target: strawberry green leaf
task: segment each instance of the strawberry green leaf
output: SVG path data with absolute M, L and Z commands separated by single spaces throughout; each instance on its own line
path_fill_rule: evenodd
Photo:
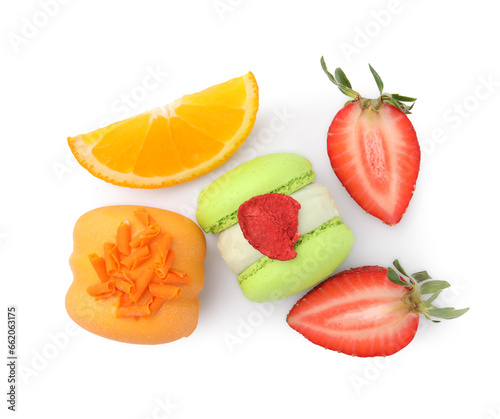
M 422 271 L 420 272 L 414 273 L 414 274 L 410 276 L 418 282 L 418 283 L 422 282 L 426 280 L 432 279 L 428 273 L 426 272 L 428 271 Z
M 321 57 L 321 60 L 320 60 L 323 71 L 324 71 L 330 80 L 330 81 L 336 85 L 338 85 L 337 81 L 333 75 L 328 71 L 326 64 L 324 60 L 324 57 Z
M 335 71 L 335 76 L 337 81 L 344 86 L 349 88 L 353 88 L 352 87 L 350 82 L 341 68 L 337 68 Z
M 395 284 L 407 287 L 410 285 L 402 280 L 401 279 L 394 269 L 390 268 L 388 268 L 387 272 L 387 276 L 391 282 L 395 283 Z
M 429 320 L 435 323 L 439 323 L 442 321 L 433 319 L 425 312 L 421 313 Z
M 370 64 L 369 63 L 369 67 L 372 74 L 375 80 L 378 87 L 379 91 L 382 96 L 383 93 L 384 86 L 383 82 L 378 74 Z
M 408 106 L 403 102 L 406 102 L 397 99 L 398 97 L 402 97 L 406 99 L 414 99 L 412 98 L 411 98 L 395 94 L 384 93 L 381 96 L 382 101 L 396 107 L 397 108 L 401 111 L 406 114 L 410 114 L 410 112 L 416 102 L 410 100 L 409 102 L 414 102 L 410 105 L 412 106 Z
M 425 307 L 431 307 L 432 305 L 432 304 L 440 294 L 442 290 L 440 290 L 436 292 L 429 298 L 424 302 Z
M 423 283 L 420 287 L 420 291 L 421 295 L 432 294 L 433 294 L 446 288 L 450 287 L 450 284 L 448 282 L 439 280 L 432 280 L 434 281 L 430 281 Z
M 444 308 L 431 308 L 426 310 L 426 313 L 431 316 L 443 319 L 453 319 L 459 317 L 464 314 L 469 310 L 469 308 L 461 309 L 456 309 L 452 307 L 448 307 Z
M 414 103 L 410 106 L 408 106 L 402 102 L 398 101 L 397 100 L 398 104 L 402 107 L 404 113 L 407 114 L 411 114 L 411 109 L 413 108 L 414 104 Z
M 409 276 L 404 270 L 397 259 L 393 262 L 393 264 L 400 273 L 407 277 L 409 277 Z
M 392 97 L 397 100 L 403 102 L 414 102 L 418 99 L 415 98 L 412 98 L 407 96 L 403 96 L 398 94 L 392 94 Z
M 378 111 L 383 103 L 386 103 L 395 107 L 405 114 L 410 114 L 417 98 L 396 94 L 383 93 L 384 84 L 381 78 L 374 68 L 369 64 L 370 70 L 375 80 L 381 96 L 377 99 L 370 99 L 364 100 L 376 111 Z M 328 77 L 330 81 L 338 87 L 340 91 L 354 100 L 347 103 L 359 101 L 360 105 L 364 99 L 360 94 L 352 89 L 352 85 L 341 68 L 336 68 L 334 74 L 330 73 L 327 68 L 324 57 L 321 57 L 321 66 L 323 70 Z M 410 106 L 406 105 L 405 102 L 412 104 Z
M 391 98 L 388 101 L 389 104 L 397 108 L 402 112 L 406 114 L 407 112 L 405 108 L 407 107 L 401 102 L 399 102 Z
M 360 98 L 360 94 L 351 89 L 351 85 L 349 81 L 341 69 L 339 67 L 336 71 L 336 74 L 340 75 L 340 80 L 337 80 L 334 75 L 331 74 L 328 70 L 325 62 L 323 57 L 320 59 L 321 65 L 323 70 L 328 77 L 330 81 L 338 87 L 341 92 L 350 97 L 354 99 Z

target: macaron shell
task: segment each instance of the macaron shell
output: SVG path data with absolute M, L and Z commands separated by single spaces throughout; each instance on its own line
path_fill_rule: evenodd
M 262 156 L 247 162 L 226 173 L 204 189 L 199 195 L 196 217 L 199 224 L 205 232 L 217 233 L 229 227 L 237 222 L 237 212 L 240 205 L 254 196 L 270 193 L 280 193 L 288 195 L 313 181 L 315 177 L 311 163 L 305 157 L 292 153 L 279 153 Z
M 264 257 L 244 271 L 238 278 L 243 293 L 249 300 L 257 302 L 267 302 L 285 298 L 315 285 L 333 272 L 347 256 L 353 245 L 353 234 L 346 225 L 337 217 L 325 223 L 316 229 L 302 237 L 296 245 L 297 258 L 287 261 L 274 260 Z

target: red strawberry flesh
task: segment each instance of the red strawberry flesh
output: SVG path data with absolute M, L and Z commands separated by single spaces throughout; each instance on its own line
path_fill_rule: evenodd
M 366 211 L 388 224 L 396 224 L 400 221 L 410 202 L 418 175 L 420 160 L 420 149 L 414 128 L 406 115 L 394 106 L 382 103 L 378 110 L 368 107 L 363 109 L 358 101 L 347 105 L 337 113 L 329 129 L 327 144 L 328 153 L 332 167 L 341 182 L 356 202 Z
M 376 266 L 368 266 L 345 271 L 330 278 L 310 291 L 294 306 L 287 317 L 287 321 L 292 328 L 303 335 L 312 342 L 325 348 L 360 357 L 385 356 L 393 354 L 408 345 L 414 337 L 419 323 L 419 314 L 411 311 L 411 307 L 402 300 L 408 290 L 404 287 L 393 283 L 387 278 L 387 269 Z
M 301 205 L 293 198 L 286 195 L 274 193 L 260 195 L 252 198 L 241 205 L 238 211 L 238 221 L 244 236 L 251 245 L 269 258 L 283 261 L 294 259 L 297 255 L 294 249 L 294 245 L 301 235 L 298 232 L 298 213 Z

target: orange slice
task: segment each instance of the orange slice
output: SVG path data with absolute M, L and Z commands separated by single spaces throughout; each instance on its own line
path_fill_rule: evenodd
M 254 75 L 250 72 L 245 75 L 193 94 L 187 95 L 169 104 L 138 115 L 86 134 L 68 138 L 69 145 L 78 162 L 96 177 L 117 185 L 135 188 L 162 188 L 194 179 L 214 169 L 222 164 L 241 146 L 253 127 L 258 107 L 258 88 Z

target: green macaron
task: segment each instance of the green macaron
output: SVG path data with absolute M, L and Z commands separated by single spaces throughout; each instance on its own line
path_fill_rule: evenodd
M 238 275 L 238 281 L 245 296 L 251 301 L 262 302 L 273 301 L 290 296 L 315 285 L 332 273 L 346 257 L 352 248 L 353 237 L 351 232 L 338 216 L 334 216 L 300 237 L 294 246 L 297 256 L 293 259 L 284 261 L 272 259 L 264 255 Z M 245 163 L 228 172 L 209 185 L 200 193 L 196 217 L 199 224 L 207 233 L 218 233 L 229 228 L 238 228 L 238 210 L 241 204 L 256 196 L 274 193 L 289 195 L 310 184 L 315 178 L 311 163 L 305 157 L 292 153 L 278 153 L 260 157 Z

